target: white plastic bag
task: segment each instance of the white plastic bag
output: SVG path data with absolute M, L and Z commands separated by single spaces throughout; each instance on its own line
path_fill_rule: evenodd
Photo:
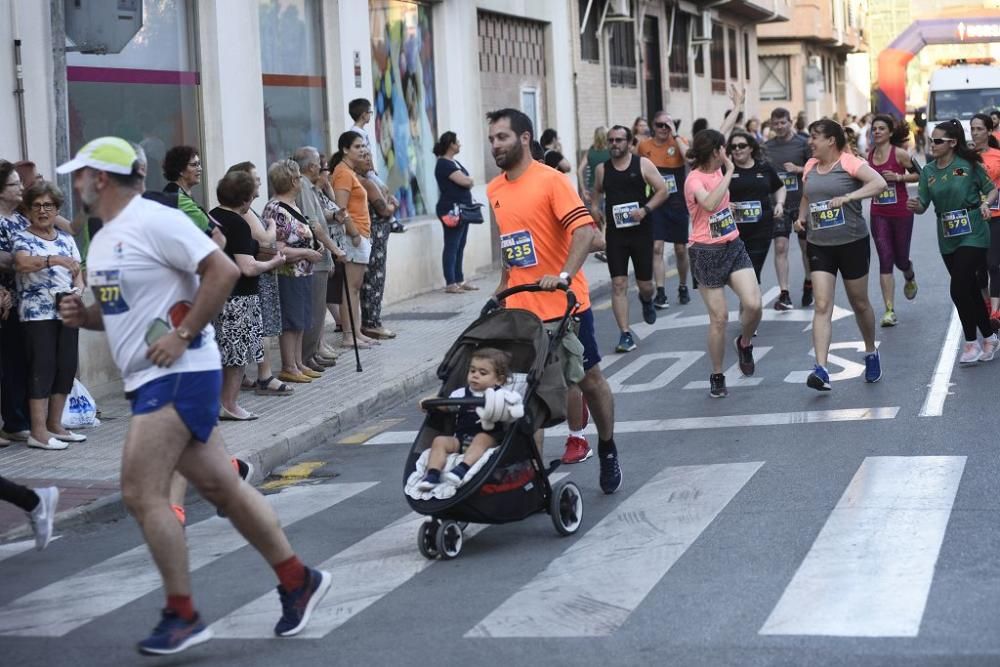
M 63 428 L 72 429 L 95 427 L 101 423 L 96 415 L 97 411 L 96 405 L 92 397 L 86 388 L 78 379 L 74 379 L 72 391 L 67 398 L 62 417 Z

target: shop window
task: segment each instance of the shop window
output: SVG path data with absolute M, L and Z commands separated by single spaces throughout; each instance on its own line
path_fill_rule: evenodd
M 320 0 L 259 0 L 258 9 L 259 14 L 266 152 L 268 164 L 291 155 L 296 148 L 307 145 L 314 146 L 325 153 L 328 133 L 323 70 Z
M 404 219 L 427 214 L 433 207 L 437 186 L 434 176 L 435 158 L 431 152 L 437 136 L 432 21 L 431 9 L 423 4 L 398 0 L 371 0 L 370 7 L 374 119 L 373 135 L 378 146 L 376 168 L 400 203 L 397 216 Z
M 167 149 L 175 145 L 186 144 L 201 148 L 201 132 L 198 105 L 199 72 L 192 45 L 189 4 L 178 0 L 143 0 L 144 26 L 120 53 L 101 55 L 67 52 L 68 110 L 71 154 L 92 138 L 113 135 L 141 144 L 148 159 L 147 189 L 156 190 L 163 188 L 162 161 Z M 201 186 L 192 194 L 204 202 Z
M 727 28 L 727 47 L 729 59 L 729 79 L 736 80 L 739 78 L 738 71 L 738 49 L 737 34 L 734 28 Z
M 688 14 L 677 11 L 674 16 L 673 30 L 671 48 L 669 56 L 669 85 L 671 90 L 685 91 L 690 89 L 690 80 L 688 54 L 688 41 L 690 18 Z
M 598 63 L 600 59 L 600 39 L 596 32 L 604 4 L 599 0 L 578 0 L 578 6 L 579 10 L 578 17 L 583 29 L 580 35 L 581 55 L 581 60 L 585 62 Z M 587 9 L 590 4 L 590 11 L 585 24 L 583 23 L 584 15 Z
M 711 89 L 713 93 L 726 92 L 726 72 L 724 36 L 724 31 L 721 24 L 713 22 L 712 27 L 712 42 L 710 46 Z

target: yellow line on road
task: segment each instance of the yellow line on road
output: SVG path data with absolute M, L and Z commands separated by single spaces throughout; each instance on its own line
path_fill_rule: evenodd
M 610 299 L 606 299 L 597 304 L 592 305 L 591 309 L 594 311 L 602 311 L 610 309 L 612 304 Z M 665 273 L 665 278 L 671 278 L 677 276 L 677 269 L 671 269 Z
M 325 465 L 325 462 L 303 462 L 292 466 L 280 473 L 276 473 L 278 479 L 272 480 L 262 484 L 260 488 L 266 490 L 272 490 L 286 487 L 297 483 L 309 478 L 315 470 Z
M 390 418 L 377 421 L 366 427 L 352 433 L 337 441 L 337 444 L 360 445 L 367 441 L 376 435 L 395 426 L 405 420 L 402 418 Z

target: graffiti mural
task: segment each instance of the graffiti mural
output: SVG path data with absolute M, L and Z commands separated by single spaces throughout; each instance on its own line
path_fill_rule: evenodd
M 373 134 L 379 149 L 376 158 L 378 173 L 386 176 L 386 182 L 401 204 L 397 217 L 408 218 L 427 214 L 436 196 L 434 173 L 435 159 L 431 152 L 437 133 L 431 11 L 427 6 L 399 0 L 372 0 L 370 7 L 372 39 L 373 106 L 375 111 Z

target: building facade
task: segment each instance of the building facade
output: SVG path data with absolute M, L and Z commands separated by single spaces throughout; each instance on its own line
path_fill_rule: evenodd
M 758 25 L 761 113 L 766 115 L 776 107 L 785 107 L 794 115 L 803 110 L 810 121 L 823 117 L 841 118 L 848 113 L 861 115 L 871 108 L 863 95 L 848 95 L 847 55 L 864 51 L 865 4 L 860 0 L 815 0 L 809 2 L 793 1 L 789 23 Z

